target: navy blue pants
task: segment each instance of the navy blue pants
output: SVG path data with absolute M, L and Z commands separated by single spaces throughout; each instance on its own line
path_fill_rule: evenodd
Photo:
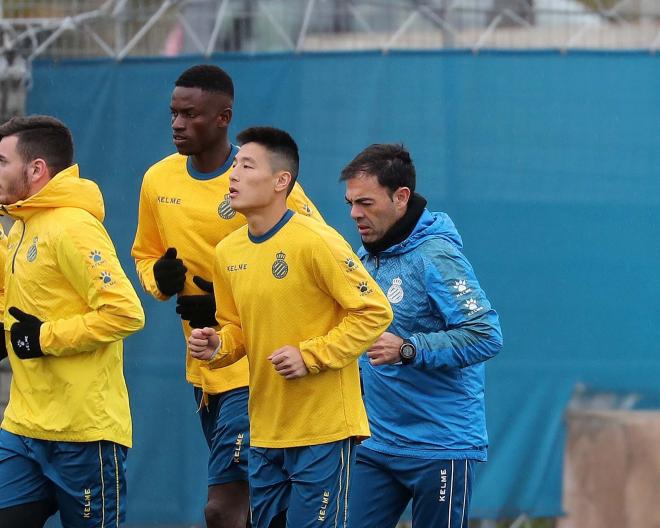
M 69 528 L 119 527 L 125 518 L 126 498 L 125 464 L 127 451 L 126 447 L 107 441 L 83 442 L 65 442 L 41 440 L 13 434 L 5 430 L 0 430 L 0 509 L 43 500 L 53 500 L 57 505 L 63 525 Z
M 251 447 L 249 457 L 250 491 L 253 528 L 345 528 L 347 522 L 348 482 L 350 476 L 353 442 L 352 438 L 319 445 L 287 448 L 269 448 Z
M 249 449 L 248 389 L 244 387 L 215 395 L 207 395 L 208 405 L 203 402 L 203 393 L 201 389 L 195 388 L 195 399 L 198 406 L 201 423 L 205 438 L 210 451 L 208 465 L 208 486 L 248 480 L 248 458 L 247 453 Z
M 394 528 L 408 504 L 412 499 L 412 528 L 468 528 L 469 506 L 472 488 L 474 460 L 451 460 L 421 459 L 383 454 L 359 445 L 355 450 L 356 460 L 353 466 L 349 491 L 349 528 Z

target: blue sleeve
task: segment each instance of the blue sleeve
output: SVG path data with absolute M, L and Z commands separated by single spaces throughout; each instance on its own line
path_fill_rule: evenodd
M 496 355 L 502 347 L 502 336 L 498 316 L 486 297 L 477 280 L 471 265 L 457 247 L 448 242 L 436 240 L 424 246 L 424 278 L 431 308 L 444 322 L 444 330 L 430 333 L 416 333 L 410 336 L 418 351 L 415 363 L 419 368 L 430 369 L 462 368 L 482 362 Z

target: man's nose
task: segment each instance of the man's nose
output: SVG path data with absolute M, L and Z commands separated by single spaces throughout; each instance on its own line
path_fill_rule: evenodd
M 185 128 L 185 123 L 181 116 L 178 115 L 172 118 L 172 129 L 177 130 L 181 130 Z

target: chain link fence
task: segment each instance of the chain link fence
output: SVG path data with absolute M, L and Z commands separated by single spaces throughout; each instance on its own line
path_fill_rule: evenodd
M 285 51 L 301 52 L 414 49 L 469 49 L 476 53 L 484 49 L 555 49 L 565 52 L 575 49 L 645 49 L 655 54 L 660 46 L 660 0 L 651 0 L 0 0 L 0 120 L 24 112 L 26 92 L 30 85 L 30 67 L 33 60 L 40 57 L 55 59 L 109 57 L 119 61 L 131 56 L 209 55 L 220 52 L 262 52 Z
M 486 48 L 554 48 L 562 50 L 581 48 L 610 49 L 647 49 L 655 53 L 660 45 L 660 2 L 655 0 L 298 0 L 4 0 L 0 2 L 0 42 L 2 51 L 13 50 L 33 59 L 39 56 L 62 58 L 106 56 L 122 59 L 127 56 L 153 56 L 187 54 L 209 54 L 226 51 L 262 52 L 267 51 L 304 51 L 417 48 L 429 49 L 466 48 L 476 51 Z

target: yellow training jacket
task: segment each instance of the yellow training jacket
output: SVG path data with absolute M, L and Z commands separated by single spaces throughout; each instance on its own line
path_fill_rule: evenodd
M 171 155 L 152 166 L 144 176 L 140 196 L 138 226 L 132 253 L 142 285 L 149 294 L 160 300 L 168 299 L 158 289 L 154 278 L 153 267 L 155 263 L 170 246 L 176 248 L 187 269 L 185 285 L 181 295 L 192 295 L 204 293 L 191 281 L 195 275 L 211 281 L 214 250 L 219 241 L 246 223 L 246 218 L 229 207 L 229 176 L 237 148 L 233 147 L 232 152 L 225 165 L 207 179 L 196 178 L 189 158 L 178 154 Z M 187 321 L 181 321 L 186 341 L 181 343 L 181 350 L 186 356 L 186 378 L 188 382 L 203 389 L 206 393 L 217 394 L 248 385 L 248 369 L 246 359 L 225 369 L 210 371 L 204 363 L 187 355 L 187 341 L 191 330 Z M 322 221 L 321 215 L 305 194 L 300 185 L 296 184 L 288 199 L 288 204 L 291 209 Z
M 9 231 L 5 272 L 5 340 L 13 373 L 9 403 L 1 426 L 8 431 L 29 437 L 58 441 L 88 441 L 109 440 L 131 447 L 132 429 L 128 395 L 123 373 L 123 338 L 143 327 L 144 315 L 139 299 L 122 269 L 111 241 L 101 222 L 104 217 L 103 199 L 97 184 L 79 177 L 77 164 L 55 175 L 37 194 L 2 209 L 17 220 Z M 13 352 L 9 331 L 15 320 L 7 311 L 13 306 L 44 321 L 40 333 L 40 344 L 45 357 L 21 360 Z
M 321 444 L 352 437 L 369 435 L 369 427 L 361 395 L 357 358 L 386 330 L 392 319 L 392 310 L 385 296 L 343 238 L 333 228 L 289 211 L 278 225 L 262 237 L 250 237 L 246 226 L 224 239 L 215 250 L 214 284 L 222 348 L 209 363 L 210 367 L 223 366 L 248 355 L 250 375 L 249 411 L 251 428 L 250 444 L 254 447 L 281 448 Z M 267 356 L 284 345 L 292 345 L 299 348 L 310 375 L 289 381 L 276 372 Z

